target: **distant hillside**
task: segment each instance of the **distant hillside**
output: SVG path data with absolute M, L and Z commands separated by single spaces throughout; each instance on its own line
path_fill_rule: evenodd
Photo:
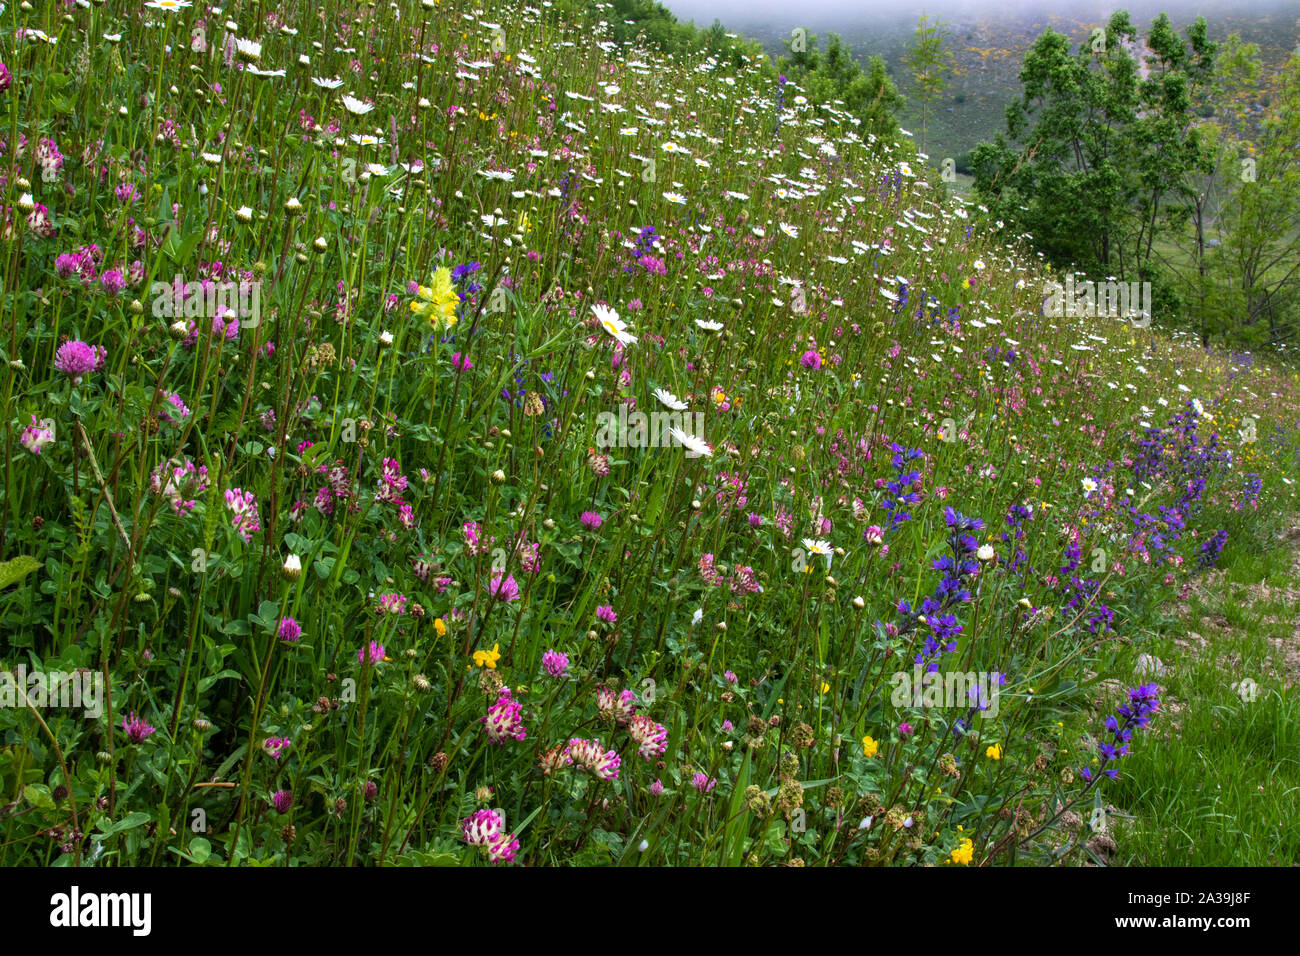
M 1276 69 L 1300 43 L 1296 7 L 1254 4 L 1246 9 L 1221 4 L 1069 4 L 1069 11 L 1042 13 L 1050 4 L 1035 4 L 1035 9 L 975 8 L 968 6 L 927 5 L 945 21 L 956 63 L 947 94 L 937 107 L 927 132 L 927 151 L 936 167 L 944 156 L 958 156 L 1004 128 L 1004 107 L 1019 88 L 1018 74 L 1026 48 L 1049 27 L 1082 43 L 1094 27 L 1103 26 L 1112 9 L 1127 8 L 1144 28 L 1159 11 L 1166 11 L 1180 31 L 1200 13 L 1207 15 L 1212 40 L 1221 41 L 1234 31 L 1259 46 L 1264 64 Z M 706 24 L 719 17 L 728 29 L 756 39 L 774 57 L 784 54 L 791 30 L 803 25 L 823 40 L 828 33 L 838 33 L 861 64 L 877 53 L 884 59 L 892 77 L 906 96 L 912 91 L 912 80 L 903 58 L 915 30 L 917 15 L 913 9 L 850 14 L 812 4 L 766 11 L 762 6 L 707 3 L 702 9 L 689 0 L 665 3 L 680 18 Z M 911 100 L 900 118 L 909 129 L 920 121 Z

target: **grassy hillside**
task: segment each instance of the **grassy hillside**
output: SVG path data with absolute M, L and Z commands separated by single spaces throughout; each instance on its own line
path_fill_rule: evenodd
M 753 865 L 1082 863 L 1115 858 L 1107 807 L 1134 812 L 1129 770 L 1177 803 L 1188 783 L 1148 762 L 1171 717 L 1161 678 L 1134 677 L 1136 655 L 1163 648 L 1208 571 L 1259 549 L 1295 504 L 1297 375 L 1258 356 L 1223 356 L 1112 318 L 1042 316 L 1043 274 L 1015 237 L 831 110 L 813 111 L 756 62 L 675 61 L 550 18 L 544 3 L 234 4 L 225 12 L 164 1 L 4 10 L 0 58 L 4 231 L 0 347 L 5 433 L 0 564 L 0 662 L 38 681 L 0 688 L 0 864 Z M 1283 672 L 1259 671 L 1262 698 L 1283 687 Z M 60 680 L 86 686 L 80 706 L 59 695 Z

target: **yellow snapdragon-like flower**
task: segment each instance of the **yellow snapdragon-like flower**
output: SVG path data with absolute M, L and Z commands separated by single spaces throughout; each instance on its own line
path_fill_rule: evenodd
M 419 286 L 416 299 L 410 305 L 412 313 L 426 317 L 434 331 L 454 326 L 457 322 L 456 309 L 462 300 L 451 280 L 450 269 L 440 266 L 431 277 L 431 286 Z

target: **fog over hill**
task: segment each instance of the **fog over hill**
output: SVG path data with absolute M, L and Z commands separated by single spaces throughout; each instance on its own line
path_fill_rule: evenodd
M 1292 25 L 1293 39 L 1300 39 L 1300 7 L 1292 0 L 1258 0 L 1254 2 L 1234 2 L 1230 0 L 1142 0 L 1121 4 L 1104 0 L 1034 0 L 1030 2 L 1002 2 L 998 0 L 931 0 L 918 4 L 883 3 L 878 0 L 851 3 L 844 0 L 805 0 L 796 4 L 785 0 L 668 0 L 663 4 L 682 20 L 692 20 L 704 27 L 717 18 L 730 29 L 803 25 L 812 29 L 841 31 L 870 24 L 891 24 L 899 21 L 914 22 L 923 13 L 954 22 L 970 22 L 993 17 L 1012 19 L 1058 15 L 1076 19 L 1105 19 L 1116 9 L 1127 9 L 1137 23 L 1146 23 L 1163 11 L 1178 23 L 1203 15 L 1212 22 L 1219 16 L 1269 16 L 1270 20 L 1297 19 Z
M 1020 89 L 1018 75 L 1027 48 L 1049 27 L 1082 43 L 1093 27 L 1104 24 L 1116 9 L 1125 9 L 1140 32 L 1164 12 L 1180 32 L 1199 16 L 1206 16 L 1211 40 L 1221 41 L 1234 32 L 1259 45 L 1265 69 L 1279 67 L 1294 50 L 1300 49 L 1300 6 L 1291 0 L 1236 3 L 1225 0 L 1138 0 L 1129 4 L 1111 0 L 1035 0 L 1031 2 L 932 0 L 916 4 L 815 0 L 799 3 L 771 0 L 666 0 L 665 5 L 682 21 L 692 20 L 701 27 L 720 21 L 727 29 L 758 40 L 772 57 L 784 56 L 792 29 L 805 26 L 823 42 L 827 33 L 838 34 L 858 61 L 864 64 L 871 55 L 880 55 L 898 88 L 909 97 L 914 85 L 904 57 L 922 13 L 943 22 L 954 67 L 944 94 L 928 120 L 927 152 L 933 157 L 957 156 L 1004 128 L 1004 107 Z M 915 103 L 910 97 L 901 117 L 908 126 L 921 122 Z

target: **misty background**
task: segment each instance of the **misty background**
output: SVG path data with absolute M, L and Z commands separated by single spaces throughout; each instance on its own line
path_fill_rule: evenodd
M 818 46 L 824 48 L 827 34 L 837 33 L 863 67 L 871 55 L 879 55 L 908 103 L 899 117 L 905 127 L 920 121 L 912 97 L 913 81 L 904 59 L 921 14 L 942 21 L 948 33 L 946 45 L 954 53 L 954 70 L 927 129 L 927 152 L 931 157 L 959 156 L 1005 128 L 1004 109 L 1020 88 L 1018 76 L 1025 51 L 1048 27 L 1083 43 L 1094 26 L 1104 26 L 1114 10 L 1127 9 L 1135 26 L 1144 31 L 1161 12 L 1167 14 L 1179 32 L 1199 16 L 1206 16 L 1211 40 L 1221 41 L 1234 32 L 1259 45 L 1264 62 L 1279 65 L 1300 45 L 1300 4 L 1293 0 L 1258 0 L 1251 2 L 1176 0 L 1142 0 L 1126 3 L 1103 0 L 928 0 L 924 4 L 820 0 L 660 0 L 680 20 L 704 28 L 719 20 L 727 30 L 759 41 L 773 58 L 785 55 L 791 31 L 802 26 L 816 35 Z

